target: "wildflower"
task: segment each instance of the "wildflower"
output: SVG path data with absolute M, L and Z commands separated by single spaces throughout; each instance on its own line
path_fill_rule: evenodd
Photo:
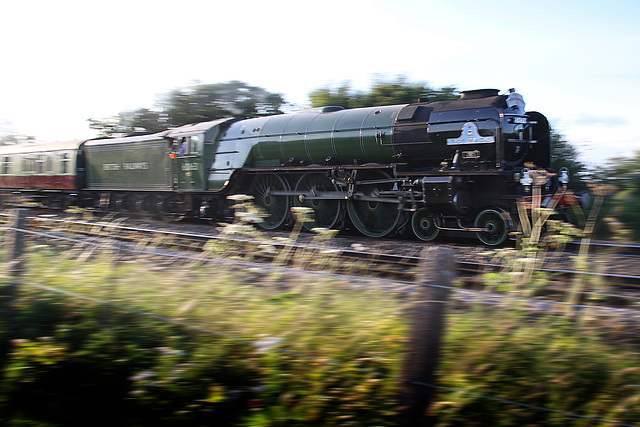
M 178 356 L 183 355 L 186 353 L 180 350 L 174 349 L 173 349 L 169 347 L 158 347 L 155 349 L 164 355 L 171 356 Z
M 533 184 L 536 186 L 541 186 L 548 182 L 550 174 L 546 170 L 542 169 L 538 170 L 532 170 L 529 172 L 530 176 L 533 180 Z
M 290 244 L 295 243 L 294 240 L 291 239 L 287 237 L 274 237 L 273 240 L 279 243 L 286 244 Z
M 266 244 L 262 244 L 258 246 L 258 249 L 262 252 L 268 254 L 273 254 L 277 253 L 277 251 L 273 245 Z
M 313 209 L 306 207 L 292 207 L 291 210 L 292 213 L 296 222 L 309 222 L 313 220 L 312 216 L 313 214 Z
M 260 223 L 264 221 L 262 217 L 256 213 L 250 212 L 237 212 L 236 211 L 235 216 L 238 220 L 243 221 L 249 223 Z
M 597 196 L 605 196 L 613 194 L 617 191 L 617 187 L 608 184 L 596 183 L 591 182 L 587 184 L 588 188 Z
M 351 245 L 352 249 L 356 250 L 357 251 L 366 251 L 368 248 L 361 244 L 356 243 Z
M 129 378 L 130 381 L 140 381 L 145 380 L 151 378 L 155 376 L 155 372 L 154 372 L 150 370 L 146 370 L 139 373 Z
M 239 201 L 247 201 L 252 200 L 255 198 L 254 197 L 250 195 L 240 194 L 235 194 L 227 197 L 228 200 Z
M 261 334 L 261 338 L 253 342 L 253 345 L 257 348 L 259 353 L 266 353 L 272 349 L 273 347 L 278 345 L 284 341 L 282 338 L 270 337 Z
M 316 227 L 311 229 L 311 231 L 317 234 L 322 237 L 332 237 L 338 234 L 340 230 L 334 230 L 324 227 Z
M 336 254 L 340 253 L 342 251 L 338 249 L 325 249 L 321 251 L 321 254 L 329 255 Z

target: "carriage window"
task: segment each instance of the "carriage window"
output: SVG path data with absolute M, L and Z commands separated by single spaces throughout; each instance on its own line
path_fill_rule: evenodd
M 69 159 L 69 155 L 66 153 L 64 153 L 60 155 L 61 167 L 61 171 L 60 169 L 61 174 L 67 174 L 69 169 L 68 167 Z
M 55 172 L 54 165 L 55 164 L 54 159 L 52 155 L 46 157 L 46 171 L 49 173 L 53 173 Z
M 23 158 L 23 172 L 26 173 L 34 173 L 35 171 L 35 159 L 30 157 L 27 157 Z
M 44 155 L 40 155 L 36 158 L 35 163 L 35 172 L 39 174 L 44 173 L 45 171 L 45 167 L 46 159 Z
M 11 166 L 10 168 L 11 162 L 11 157 L 10 157 L 6 156 L 8 157 L 3 157 L 1 167 L 0 173 L 4 174 L 5 175 L 10 174 Z

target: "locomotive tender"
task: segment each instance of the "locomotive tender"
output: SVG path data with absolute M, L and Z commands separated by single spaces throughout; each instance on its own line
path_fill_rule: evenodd
M 187 125 L 150 135 L 45 144 L 0 146 L 0 190 L 30 194 L 46 205 L 62 207 L 71 205 L 164 215 L 180 215 L 221 220 L 230 219 L 229 194 L 251 194 L 266 213 L 262 228 L 273 229 L 289 224 L 291 206 L 311 207 L 316 217 L 304 227 L 342 228 L 351 225 L 367 236 L 382 237 L 411 226 L 413 233 L 423 241 L 435 240 L 443 229 L 474 232 L 485 245 L 500 245 L 516 225 L 516 200 L 531 193 L 530 170 L 550 168 L 549 124 L 543 114 L 525 111 L 523 98 L 512 90 L 503 96 L 495 88 L 462 92 L 460 99 L 430 102 L 423 100 L 413 104 L 351 109 L 324 107 L 294 113 L 247 119 L 231 118 Z M 542 186 L 544 194 L 552 194 L 559 184 L 555 174 L 548 173 L 549 181 Z

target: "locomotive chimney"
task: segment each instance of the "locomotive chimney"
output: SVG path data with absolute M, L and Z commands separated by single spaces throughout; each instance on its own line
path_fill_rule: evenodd
M 478 90 L 461 91 L 461 100 L 477 99 L 498 96 L 500 91 L 497 89 L 480 89 Z

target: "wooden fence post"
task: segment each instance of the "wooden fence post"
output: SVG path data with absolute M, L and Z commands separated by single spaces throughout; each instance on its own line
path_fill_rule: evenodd
M 26 229 L 26 219 L 30 209 L 17 209 L 15 217 L 10 225 L 11 229 L 7 231 L 6 237 L 7 259 L 6 268 L 10 276 L 10 280 L 1 291 L 0 296 L 1 300 L 0 309 L 4 318 L 4 324 L 5 330 L 3 335 L 8 338 L 14 332 L 16 325 L 16 321 L 15 300 L 18 294 L 24 268 L 24 261 L 23 257 L 24 249 L 24 233 L 20 231 Z
M 456 275 L 456 268 L 453 253 L 450 249 L 437 247 L 430 247 L 423 250 L 421 254 L 421 273 L 418 282 L 422 284 L 416 292 L 411 310 L 411 319 L 410 334 L 401 377 L 407 381 L 402 382 L 400 390 L 400 402 L 399 425 L 403 427 L 424 426 L 426 422 L 426 412 L 433 394 L 433 388 L 415 383 L 434 384 L 441 338 L 444 333 L 444 315 L 446 303 L 450 292 L 450 287 Z

